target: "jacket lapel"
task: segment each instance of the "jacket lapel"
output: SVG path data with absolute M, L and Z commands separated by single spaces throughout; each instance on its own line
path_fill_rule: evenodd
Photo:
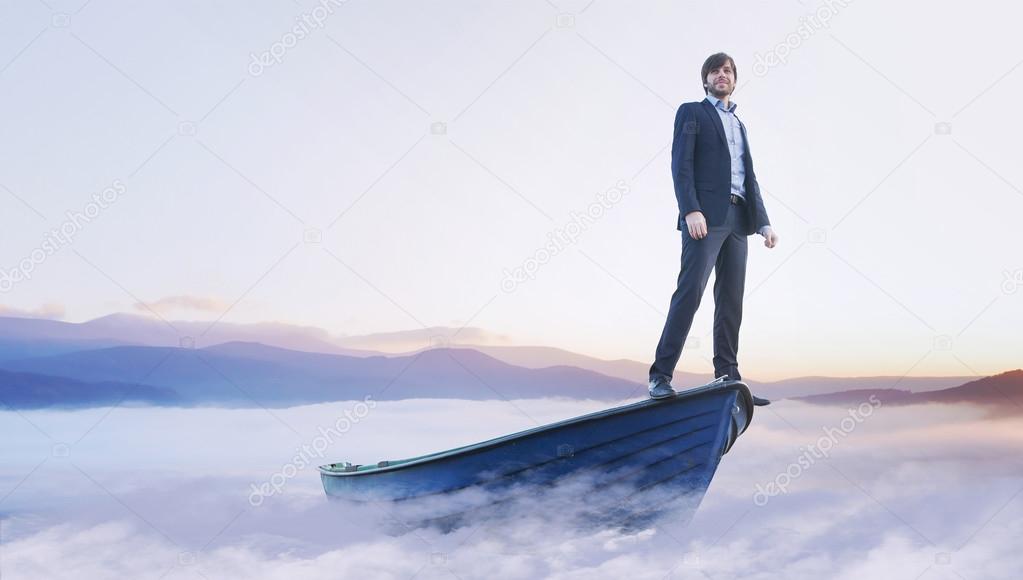
M 713 104 L 709 100 L 705 98 L 702 102 L 708 114 L 711 118 L 714 126 L 723 144 L 727 147 L 727 140 L 724 133 L 723 123 Z

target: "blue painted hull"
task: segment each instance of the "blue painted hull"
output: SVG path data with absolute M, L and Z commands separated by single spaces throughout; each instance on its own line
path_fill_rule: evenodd
M 569 484 L 585 490 L 585 496 L 599 517 L 641 520 L 676 506 L 692 515 L 711 481 L 721 458 L 749 425 L 754 407 L 748 387 L 740 381 L 711 383 L 661 400 L 648 399 L 463 447 L 419 457 L 367 466 L 332 464 L 319 467 L 326 495 L 355 502 L 399 502 L 403 509 L 415 505 L 457 504 L 467 511 L 508 502 L 524 495 L 534 498 L 536 491 Z M 468 501 L 455 502 L 446 500 L 460 495 Z

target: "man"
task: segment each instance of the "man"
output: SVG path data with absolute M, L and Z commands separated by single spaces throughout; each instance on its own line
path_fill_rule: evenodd
M 702 101 L 683 103 L 676 114 L 672 152 L 671 168 L 679 211 L 678 228 L 682 233 L 681 269 L 671 301 L 666 322 L 656 350 L 656 358 L 649 371 L 649 393 L 652 398 L 665 398 L 675 394 L 670 382 L 709 278 L 711 268 L 715 269 L 713 342 L 715 377 L 741 380 L 737 360 L 738 336 L 741 319 L 747 256 L 747 236 L 759 232 L 768 248 L 774 248 L 779 238 L 771 227 L 755 176 L 745 127 L 735 114 L 736 104 L 730 100 L 738 77 L 734 60 L 724 52 L 708 57 L 701 70 L 701 81 L 707 97 Z

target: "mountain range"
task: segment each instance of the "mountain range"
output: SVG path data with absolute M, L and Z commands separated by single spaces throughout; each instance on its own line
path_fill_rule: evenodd
M 179 321 L 169 322 L 137 315 L 115 314 L 80 323 L 30 318 L 0 317 L 0 402 L 14 408 L 105 405 L 118 402 L 159 405 L 282 406 L 372 397 L 378 400 L 417 398 L 502 399 L 550 397 L 587 398 L 618 401 L 643 396 L 648 364 L 626 359 L 604 360 L 553 347 L 494 344 L 504 339 L 483 330 L 442 328 L 335 338 L 322 329 L 276 323 L 244 324 Z M 973 402 L 997 406 L 1001 392 L 1018 393 L 1020 379 L 1011 372 L 975 381 L 976 377 L 799 377 L 768 383 L 745 377 L 752 390 L 771 399 L 796 398 L 812 404 L 846 404 L 872 392 L 887 402 Z M 678 390 L 711 381 L 711 374 L 676 372 L 673 382 Z M 403 352 L 374 351 L 373 347 L 417 347 Z M 482 344 L 464 344 L 475 339 Z
M 968 403 L 984 405 L 998 410 L 998 414 L 1023 414 L 1023 368 L 1010 371 L 968 382 L 956 387 L 934 391 L 916 392 L 900 389 L 860 389 L 799 397 L 793 399 L 813 404 L 828 405 L 855 406 L 874 397 L 886 406 L 898 406 L 933 403 L 950 404 Z

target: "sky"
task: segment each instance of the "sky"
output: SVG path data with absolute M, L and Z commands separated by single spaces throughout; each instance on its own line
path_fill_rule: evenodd
M 507 517 L 474 519 L 448 534 L 432 528 L 397 534 L 388 522 L 407 513 L 326 500 L 313 467 L 286 470 L 300 446 L 317 447 L 320 427 L 335 425 L 339 417 L 357 417 L 322 449 L 323 460 L 367 463 L 445 449 L 601 408 L 602 402 L 548 399 L 512 401 L 411 400 L 379 403 L 365 411 L 352 401 L 275 410 L 135 408 L 106 410 L 1 412 L 0 512 L 3 536 L 0 564 L 5 578 L 332 578 L 352 576 L 382 578 L 632 578 L 641 579 L 712 578 L 912 578 L 928 580 L 1017 577 L 1022 562 L 1018 547 L 1023 512 L 1020 416 L 991 417 L 970 406 L 867 407 L 854 422 L 845 407 L 818 407 L 787 401 L 757 408 L 752 424 L 724 457 L 697 513 L 686 526 L 668 515 L 644 530 L 584 529 L 567 523 L 596 499 L 555 492 Z M 279 492 L 250 504 L 252 486 L 277 480 Z M 799 461 L 813 445 L 828 455 L 809 463 Z M 830 428 L 832 445 L 821 444 Z
M 1016 139 L 1023 74 L 1015 27 L 1021 8 L 1003 3 L 944 5 L 921 2 L 634 3 L 621 1 L 413 2 L 166 2 L 11 0 L 0 3 L 0 300 L 6 310 L 58 312 L 68 321 L 82 321 L 152 302 L 169 318 L 306 324 L 343 336 L 465 324 L 510 337 L 518 344 L 555 346 L 604 358 L 652 359 L 678 272 L 680 247 L 668 154 L 677 105 L 703 97 L 697 74 L 706 55 L 726 50 L 738 63 L 737 113 L 748 127 L 752 158 L 779 245 L 771 250 L 751 236 L 740 352 L 742 371 L 766 380 L 799 375 L 983 375 L 1019 367 L 1023 263 L 1016 234 L 1023 197 Z M 710 370 L 712 298 L 709 288 L 678 369 L 695 372 Z M 553 236 L 568 242 L 544 253 Z

